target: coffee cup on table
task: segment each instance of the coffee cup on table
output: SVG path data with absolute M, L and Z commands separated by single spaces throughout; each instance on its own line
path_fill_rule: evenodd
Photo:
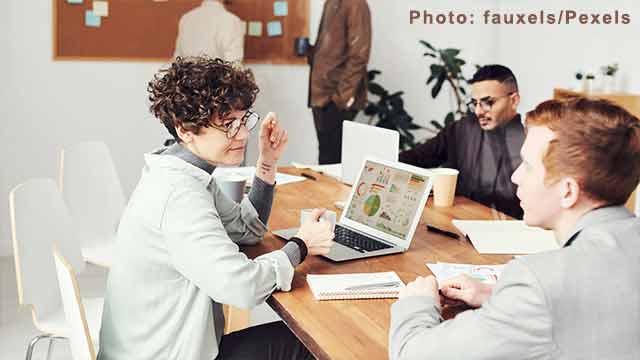
M 216 182 L 221 191 L 234 201 L 238 203 L 242 201 L 244 193 L 244 189 L 246 184 L 247 178 L 242 176 L 230 174 L 231 175 L 224 175 L 216 178 Z
M 441 207 L 448 207 L 452 206 L 454 202 L 457 179 L 459 172 L 458 170 L 449 168 L 437 168 L 431 170 L 433 175 L 433 182 L 434 206 Z

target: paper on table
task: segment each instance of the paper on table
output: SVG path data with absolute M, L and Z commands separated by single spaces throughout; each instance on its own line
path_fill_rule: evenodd
M 553 232 L 525 225 L 523 221 L 506 220 L 502 221 L 462 220 L 452 220 L 453 225 L 457 227 L 461 232 L 467 235 L 478 252 L 482 254 L 531 254 L 550 250 L 554 250 L 559 248 Z
M 226 168 L 222 167 L 217 167 L 214 171 L 213 175 L 215 179 L 215 177 L 231 175 L 235 175 L 245 177 L 250 183 L 255 175 L 255 167 L 230 167 Z M 276 173 L 276 185 L 281 185 L 307 180 L 305 177 L 296 176 L 282 173 Z
M 304 164 L 295 162 L 290 163 L 295 167 L 301 169 L 306 169 L 304 168 L 310 169 L 314 171 L 319 172 L 332 177 L 339 180 L 341 179 L 342 167 L 342 163 L 323 165 L 316 165 Z
M 437 279 L 439 282 L 456 276 L 462 274 L 466 274 L 483 282 L 491 283 L 495 283 L 500 275 L 505 265 L 484 265 L 462 264 L 437 262 L 439 263 L 426 263 L 427 266 Z
M 329 274 L 323 275 L 315 275 L 311 274 L 307 275 L 307 281 L 315 298 L 319 300 L 344 299 L 377 298 L 397 297 L 398 291 L 405 285 L 395 272 L 378 272 L 376 273 Z

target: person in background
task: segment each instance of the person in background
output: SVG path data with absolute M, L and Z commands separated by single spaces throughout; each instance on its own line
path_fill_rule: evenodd
M 524 211 L 524 223 L 553 231 L 561 249 L 517 258 L 507 264 L 494 287 L 464 276 L 437 283 L 433 276 L 418 278 L 401 290 L 398 301 L 392 305 L 389 341 L 389 358 L 395 359 L 640 359 L 640 221 L 624 207 L 624 203 L 638 184 L 640 177 L 640 120 L 622 108 L 607 101 L 579 98 L 564 101 L 552 100 L 541 103 L 527 115 L 527 136 L 521 151 L 522 163 L 512 176 Z M 441 315 L 441 296 L 448 301 L 461 301 L 473 308 L 443 322 Z
M 201 5 L 184 14 L 180 20 L 174 53 L 174 57 L 198 56 L 205 55 L 211 58 L 220 58 L 226 61 L 235 62 L 243 62 L 244 52 L 245 23 L 238 17 L 225 9 L 223 0 L 204 0 Z
M 309 255 L 327 254 L 332 246 L 333 232 L 329 222 L 319 220 L 324 210 L 314 209 L 311 221 L 305 222 L 296 237 L 279 249 L 251 260 L 239 250 L 239 245 L 252 245 L 262 240 L 270 213 L 274 192 L 276 165 L 288 142 L 288 135 L 272 112 L 260 123 L 258 115 L 250 109 L 258 92 L 252 72 L 225 61 L 204 57 L 178 58 L 168 68 L 160 70 L 148 85 L 150 109 L 177 141 L 174 145 L 146 154 L 141 179 L 133 192 L 119 224 L 114 261 L 108 277 L 100 336 L 99 360 L 157 359 L 312 359 L 311 354 L 281 321 L 254 327 L 224 335 L 223 304 L 244 308 L 251 308 L 265 301 L 273 292 L 290 290 L 295 268 Z M 239 205 L 221 192 L 212 174 L 217 165 L 236 165 L 242 161 L 250 129 L 259 125 L 259 152 L 256 175 L 249 195 Z
M 521 161 L 519 153 L 525 136 L 521 118 L 517 111 L 520 99 L 517 81 L 512 71 L 503 65 L 488 65 L 479 68 L 470 81 L 472 98 L 470 106 L 474 113 L 445 127 L 438 135 L 413 149 L 399 153 L 399 161 L 420 167 L 429 168 L 442 166 L 459 170 L 456 193 L 503 212 L 518 219 L 522 219 L 522 210 L 516 197 L 516 189 L 509 179 Z
M 359 110 L 364 109 L 367 99 L 367 65 L 369 60 L 371 43 L 371 20 L 369 8 L 366 0 L 326 0 L 315 46 L 309 50 L 308 57 L 310 65 L 309 98 L 308 105 L 312 110 L 319 147 L 319 164 L 341 163 L 342 133 L 342 121 L 353 120 Z

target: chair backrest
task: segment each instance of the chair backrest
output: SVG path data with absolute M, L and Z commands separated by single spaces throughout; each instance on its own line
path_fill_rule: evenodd
M 80 239 L 85 246 L 115 235 L 118 224 L 125 205 L 125 200 L 120 181 L 108 148 L 103 142 L 91 141 L 76 144 L 62 150 L 60 155 L 59 174 L 59 184 L 65 201 L 74 220 Z
M 71 264 L 55 248 L 53 252 L 57 274 L 58 284 L 60 290 L 65 317 L 69 327 L 69 338 L 73 360 L 95 360 L 96 356 L 87 321 L 86 314 L 81 298 L 75 272 Z
M 84 267 L 79 244 L 76 239 L 71 220 L 55 181 L 51 179 L 31 179 L 15 187 L 10 193 L 10 211 L 12 235 L 19 299 L 20 304 L 33 306 L 34 320 L 39 316 L 46 316 L 61 308 L 61 299 L 57 284 L 55 266 L 52 254 L 52 245 L 57 242 L 62 253 L 81 271 Z

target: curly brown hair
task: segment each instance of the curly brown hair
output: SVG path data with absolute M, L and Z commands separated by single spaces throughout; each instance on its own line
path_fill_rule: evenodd
M 239 68 L 232 63 L 218 58 L 214 59 L 204 56 L 199 57 L 177 57 L 169 67 L 160 70 L 148 84 L 149 99 L 151 103 L 150 110 L 153 115 L 160 120 L 175 139 L 181 141 L 176 131 L 176 127 L 180 127 L 197 135 L 200 129 L 210 126 L 213 119 L 223 119 L 232 111 L 249 109 L 254 102 L 259 91 L 251 70 Z

